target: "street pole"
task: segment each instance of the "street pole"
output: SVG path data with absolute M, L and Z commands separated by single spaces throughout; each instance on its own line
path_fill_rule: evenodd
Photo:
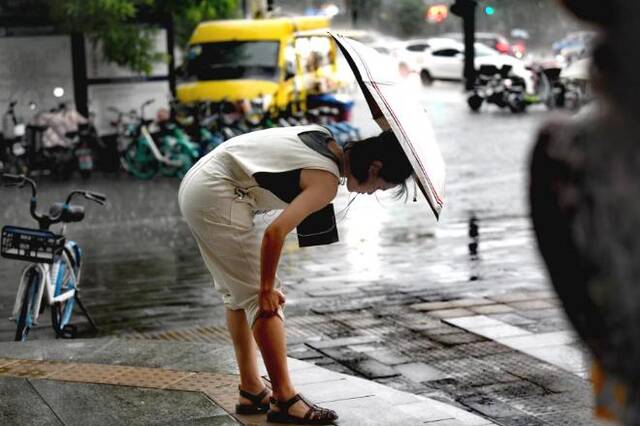
M 477 0 L 455 0 L 455 2 L 450 8 L 451 12 L 463 19 L 464 42 L 465 48 L 465 55 L 464 72 L 465 86 L 466 90 L 472 90 L 476 79 L 475 60 L 475 38 L 476 16 Z

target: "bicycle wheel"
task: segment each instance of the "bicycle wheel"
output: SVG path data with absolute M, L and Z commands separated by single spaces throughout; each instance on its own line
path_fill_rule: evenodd
M 19 315 L 17 321 L 17 328 L 15 336 L 15 341 L 25 341 L 29 332 L 33 325 L 33 321 L 35 317 L 35 311 L 36 299 L 41 281 L 39 271 L 32 269 L 28 272 L 26 288 L 24 288 L 23 299 Z
M 55 278 L 54 297 L 61 295 L 76 288 L 77 284 L 74 275 L 74 267 L 66 247 L 61 259 L 57 277 Z M 75 303 L 75 296 L 61 302 L 56 302 L 51 305 L 51 312 L 52 326 L 58 336 L 63 338 L 70 337 L 65 331 L 65 327 L 69 324 Z
M 123 154 L 123 164 L 126 170 L 137 178 L 144 179 L 151 179 L 158 173 L 158 163 L 148 145 L 144 141 L 138 140 L 129 144 L 126 150 Z

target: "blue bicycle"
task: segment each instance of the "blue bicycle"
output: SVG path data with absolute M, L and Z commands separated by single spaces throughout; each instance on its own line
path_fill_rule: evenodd
M 42 303 L 43 295 L 51 309 L 52 326 L 57 336 L 63 338 L 70 338 L 76 335 L 77 328 L 70 322 L 76 302 L 94 330 L 98 330 L 79 297 L 79 288 L 81 275 L 82 253 L 78 243 L 64 239 L 66 223 L 79 222 L 84 219 L 84 206 L 69 204 L 74 197 L 80 195 L 87 199 L 103 205 L 107 200 L 104 195 L 89 191 L 75 190 L 68 195 L 64 203 L 54 203 L 50 208 L 48 214 L 38 213 L 37 208 L 37 188 L 34 181 L 22 175 L 2 174 L 3 181 L 6 186 L 24 187 L 28 183 L 31 187 L 30 215 L 38 222 L 39 230 L 8 225 L 3 227 L 0 246 L 0 254 L 6 258 L 32 262 L 23 269 L 11 318 L 16 321 L 17 327 L 15 341 L 25 341 L 31 328 L 37 324 L 38 316 L 43 312 L 45 307 Z M 62 222 L 61 232 L 57 234 L 49 230 L 50 226 Z

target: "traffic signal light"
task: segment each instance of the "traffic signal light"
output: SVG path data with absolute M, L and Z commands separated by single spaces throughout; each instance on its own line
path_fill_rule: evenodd
M 495 8 L 491 6 L 486 6 L 484 9 L 485 14 L 489 16 L 491 16 L 495 14 Z

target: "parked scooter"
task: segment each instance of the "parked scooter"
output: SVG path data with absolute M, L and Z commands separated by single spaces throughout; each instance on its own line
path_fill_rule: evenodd
M 140 112 L 137 122 L 131 123 L 128 130 L 132 139 L 122 153 L 121 162 L 124 170 L 141 179 L 151 179 L 160 171 L 165 175 L 174 175 L 181 179 L 198 157 L 198 146 L 191 142 L 182 131 L 175 126 L 168 126 L 164 129 L 160 129 L 159 136 L 159 144 L 157 144 L 148 128 L 154 122 L 144 119 L 144 108 L 155 101 L 150 99 L 141 105 Z
M 7 110 L 2 118 L 2 132 L 0 136 L 0 170 L 7 173 L 20 174 L 26 174 L 28 170 L 27 166 L 25 134 L 25 125 L 15 112 L 15 107 L 18 101 L 11 101 Z
M 31 169 L 49 169 L 55 178 L 68 179 L 74 171 L 78 170 L 83 178 L 89 178 L 93 169 L 93 150 L 99 143 L 95 129 L 90 122 L 68 103 L 63 102 L 49 111 L 36 113 L 29 126 L 29 156 Z
M 501 108 L 507 108 L 514 113 L 521 113 L 525 111 L 527 107 L 526 98 L 526 85 L 523 79 L 516 76 L 511 73 L 512 67 L 508 65 L 504 65 L 500 69 L 493 65 L 482 65 L 478 71 L 474 88 L 467 100 L 468 105 L 472 111 L 477 112 L 484 103 L 493 104 Z

